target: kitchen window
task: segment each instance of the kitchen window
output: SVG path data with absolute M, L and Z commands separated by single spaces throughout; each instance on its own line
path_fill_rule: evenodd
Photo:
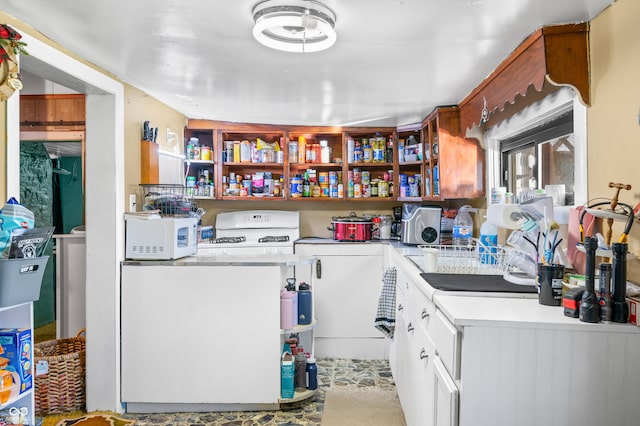
M 554 118 L 539 126 L 510 138 L 500 141 L 502 178 L 502 185 L 514 195 L 514 200 L 523 200 L 534 194 L 538 188 L 543 188 L 556 195 L 556 205 L 573 204 L 574 176 L 575 169 L 574 165 L 575 139 L 573 132 L 573 111 L 571 110 Z
M 516 196 L 525 198 L 531 195 L 531 191 L 547 188 L 547 192 L 557 191 L 564 185 L 566 196 L 559 195 L 569 205 L 579 205 L 587 201 L 586 140 L 586 108 L 579 100 L 573 89 L 566 87 L 558 90 L 485 131 L 487 170 L 487 188 L 507 187 L 514 195 L 514 201 L 518 201 Z M 487 203 L 491 204 L 491 191 L 487 191 Z

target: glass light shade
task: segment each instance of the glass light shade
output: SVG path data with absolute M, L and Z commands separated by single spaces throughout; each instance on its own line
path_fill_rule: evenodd
M 304 53 L 321 51 L 330 47 L 336 42 L 337 36 L 334 28 L 335 16 L 332 11 L 317 1 L 304 1 L 288 0 L 290 1 L 267 0 L 258 4 L 254 9 L 254 18 L 255 22 L 253 33 L 255 39 L 265 46 L 282 51 Z

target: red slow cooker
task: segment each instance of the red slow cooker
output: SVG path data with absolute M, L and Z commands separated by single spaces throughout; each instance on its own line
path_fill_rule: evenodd
M 333 239 L 339 241 L 368 241 L 372 239 L 372 227 L 373 223 L 371 219 L 356 216 L 355 212 L 351 212 L 347 217 L 332 217 L 332 227 L 327 228 L 333 232 Z

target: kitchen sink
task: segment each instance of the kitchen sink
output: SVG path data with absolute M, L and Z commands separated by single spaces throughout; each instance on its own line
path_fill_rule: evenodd
M 428 285 L 438 290 L 450 292 L 464 292 L 465 295 L 472 295 L 469 293 L 477 293 L 478 295 L 499 297 L 503 296 L 520 297 L 537 297 L 537 290 L 534 285 L 524 284 L 516 284 L 505 279 L 503 274 L 491 273 L 487 274 L 479 273 L 474 274 L 462 273 L 449 273 L 425 272 L 425 263 L 423 255 L 406 255 L 404 256 L 420 269 L 422 277 Z

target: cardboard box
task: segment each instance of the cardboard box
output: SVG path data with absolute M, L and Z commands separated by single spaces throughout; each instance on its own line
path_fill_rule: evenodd
M 0 346 L 2 349 L 0 352 L 0 361 L 3 365 L 1 368 L 8 371 L 16 373 L 20 381 L 19 386 L 19 393 L 21 394 L 31 389 L 33 385 L 32 368 L 32 337 L 31 330 L 26 328 L 6 328 L 0 330 Z
M 629 323 L 634 324 L 632 325 L 640 326 L 639 320 L 640 312 L 640 296 L 633 296 L 626 298 L 629 305 Z

